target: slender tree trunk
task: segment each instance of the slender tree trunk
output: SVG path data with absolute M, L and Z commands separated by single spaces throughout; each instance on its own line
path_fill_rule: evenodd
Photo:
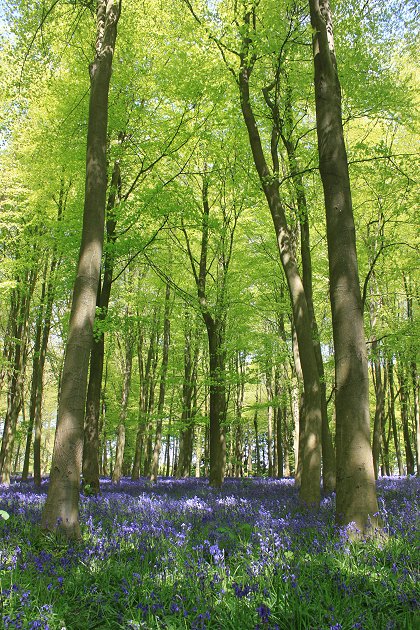
M 122 475 L 126 435 L 126 422 L 132 374 L 133 342 L 132 336 L 126 333 L 125 346 L 124 371 L 122 391 L 120 407 L 120 415 L 117 436 L 117 441 L 114 468 L 112 478 L 112 483 L 119 483 Z
M 224 342 L 220 332 L 220 326 L 216 321 L 215 325 L 208 328 L 209 351 L 210 401 L 210 485 L 216 487 L 220 487 L 223 483 L 226 460 L 226 444 L 225 433 L 223 425 L 225 414 L 225 354 L 222 348 Z
M 271 214 L 276 235 L 280 258 L 286 278 L 292 306 L 294 325 L 296 330 L 302 367 L 305 396 L 303 434 L 302 479 L 300 489 L 300 497 L 303 503 L 314 506 L 318 505 L 320 501 L 321 450 L 321 438 L 322 420 L 319 376 L 313 348 L 310 321 L 304 289 L 293 250 L 291 234 L 287 222 L 285 212 L 280 196 L 278 175 L 279 169 L 277 152 L 272 150 L 273 164 L 273 173 L 269 168 L 263 151 L 261 138 L 251 104 L 249 83 L 253 65 L 250 47 L 252 41 L 250 36 L 252 12 L 246 12 L 245 17 L 245 34 L 242 39 L 241 64 L 239 75 L 239 84 L 241 107 L 248 134 L 254 161 Z
M 39 357 L 37 376 L 38 381 L 35 392 L 35 407 L 30 409 L 34 416 L 33 420 L 35 429 L 34 442 L 34 482 L 39 488 L 41 484 L 40 461 L 40 450 L 42 426 L 42 406 L 44 383 L 44 372 L 50 333 L 53 307 L 55 297 L 56 275 L 60 262 L 55 251 L 50 266 L 50 271 L 46 294 L 46 301 Z M 63 206 L 60 201 L 58 216 L 58 222 L 62 217 Z M 61 377 L 60 384 L 59 391 L 61 387 Z M 60 191 L 60 198 L 62 196 Z
M 246 465 L 247 475 L 248 477 L 252 476 L 253 472 L 252 451 L 252 431 L 248 432 L 247 441 L 247 461 Z
M 93 339 L 90 358 L 90 366 L 86 405 L 84 429 L 83 462 L 83 484 L 89 486 L 89 490 L 93 494 L 99 493 L 99 447 L 100 443 L 99 426 L 101 399 L 101 388 L 104 364 L 105 344 L 103 325 L 97 337 Z M 107 247 L 105 254 L 102 288 L 98 284 L 97 304 L 99 308 L 98 320 L 102 323 L 106 320 L 111 292 L 114 261 L 114 249 L 116 238 L 116 222 L 114 209 L 120 199 L 121 178 L 119 162 L 117 159 L 114 164 L 107 206 L 107 219 L 106 223 Z
M 268 400 L 267 425 L 267 438 L 268 460 L 268 476 L 271 477 L 273 476 L 273 407 L 272 403 L 273 397 L 272 381 L 271 376 L 271 365 L 270 367 L 270 372 L 267 372 L 266 377 L 266 385 Z
M 290 467 L 289 444 L 289 430 L 287 420 L 287 408 L 284 404 L 283 411 L 283 422 L 284 432 L 283 436 L 284 452 L 284 477 L 290 477 Z
M 147 477 L 147 451 L 148 429 L 151 406 L 149 399 L 151 392 L 154 392 L 153 371 L 153 361 L 156 356 L 155 347 L 155 341 L 157 337 L 157 331 L 158 325 L 156 309 L 153 314 L 149 346 L 146 361 L 144 361 L 143 352 L 143 334 L 139 329 L 138 354 L 138 358 L 140 378 L 138 417 L 138 425 L 136 439 L 135 452 L 131 479 L 135 480 L 139 479 L 143 455 L 143 451 L 146 450 L 142 472 Z M 143 448 L 146 441 L 146 449 Z
M 336 477 L 335 468 L 335 455 L 328 421 L 325 376 L 318 329 L 313 301 L 312 260 L 310 242 L 309 216 L 303 178 L 298 162 L 295 149 L 296 145 L 293 139 L 293 132 L 295 125 L 293 118 L 293 114 L 290 85 L 287 83 L 285 99 L 285 116 L 280 132 L 286 150 L 296 198 L 300 230 L 300 235 L 302 270 L 302 278 L 311 326 L 313 345 L 320 381 L 321 410 L 322 414 L 322 467 L 323 487 L 326 492 L 331 492 L 335 490 Z
M 165 476 L 168 477 L 170 472 L 170 441 L 171 435 L 170 433 L 172 417 L 170 416 L 168 424 L 167 439 L 166 446 L 165 459 L 166 465 L 165 472 Z
M 261 469 L 260 446 L 259 441 L 258 418 L 258 413 L 259 393 L 259 389 L 257 384 L 255 400 L 256 405 L 253 418 L 253 421 L 255 440 L 256 468 L 256 472 L 257 476 L 261 474 Z
M 155 351 L 150 378 L 150 383 L 148 401 L 147 416 L 148 420 L 146 428 L 146 451 L 144 463 L 144 476 L 151 476 L 151 471 L 153 448 L 153 427 L 152 418 L 154 411 L 155 390 L 156 380 L 156 371 L 158 359 L 158 351 L 159 339 L 158 332 L 155 344 Z
M 172 459 L 172 476 L 176 476 L 178 465 L 179 442 L 179 441 L 176 437 L 173 442 Z
M 22 481 L 27 481 L 28 477 L 30 452 L 31 451 L 35 411 L 37 395 L 39 384 L 39 365 L 42 329 L 43 312 L 46 290 L 46 279 L 48 266 L 46 264 L 44 269 L 40 300 L 36 322 L 33 352 L 32 372 L 31 391 L 30 395 L 29 416 L 27 435 L 22 476 Z
M 292 378 L 292 383 L 289 388 L 290 400 L 290 406 L 291 416 L 293 420 L 293 445 L 294 465 L 293 470 L 295 485 L 299 488 L 301 481 L 301 474 L 299 466 L 299 445 L 300 423 L 300 406 L 299 402 L 301 397 L 297 378 Z
M 420 476 L 420 420 L 419 397 L 419 376 L 417 370 L 417 365 L 413 360 L 410 365 L 411 374 L 413 391 L 414 409 L 414 416 L 416 436 L 416 466 L 417 476 Z
M 403 363 L 400 361 L 398 364 L 397 376 L 399 381 L 400 389 L 399 398 L 400 396 L 401 421 L 402 425 L 405 451 L 406 461 L 406 469 L 408 475 L 414 475 L 414 457 L 411 442 L 408 407 L 408 391 L 406 374 L 405 372 Z
M 176 388 L 173 386 L 171 397 L 169 409 L 169 415 L 167 431 L 166 440 L 164 459 L 164 466 L 165 476 L 168 477 L 170 468 L 170 446 L 171 428 L 175 395 Z
M 409 360 L 409 368 L 412 382 L 414 423 L 415 443 L 416 465 L 417 476 L 420 476 L 420 421 L 419 398 L 419 380 L 416 361 L 418 353 L 417 346 L 414 341 L 414 347 L 409 348 L 410 359 Z M 410 277 L 404 273 L 403 278 L 406 296 L 407 316 L 412 327 L 414 327 L 412 290 L 411 287 Z
M 51 324 L 52 312 L 55 295 L 56 276 L 61 260 L 57 247 L 54 246 L 49 269 L 49 277 L 47 283 L 47 272 L 48 266 L 46 262 L 44 270 L 39 309 L 36 325 L 35 339 L 33 353 L 33 363 L 28 428 L 22 476 L 23 481 L 28 479 L 30 453 L 34 426 L 36 424 L 35 432 L 39 434 L 39 442 L 36 447 L 40 449 L 40 433 L 42 428 L 41 411 L 43 391 L 43 376 Z M 66 204 L 69 188 L 66 190 L 63 176 L 60 183 L 59 196 L 57 204 L 57 225 L 62 219 Z M 39 476 L 39 486 L 40 484 L 40 473 Z
M 277 444 L 277 449 L 276 453 L 277 457 L 277 477 L 282 478 L 283 474 L 284 463 L 283 458 L 283 407 L 277 407 L 277 420 L 276 424 Z
M 156 430 L 155 442 L 152 465 L 151 480 L 153 482 L 157 481 L 159 460 L 161 448 L 163 417 L 163 411 L 165 396 L 166 380 L 169 354 L 170 334 L 170 321 L 169 317 L 170 313 L 170 284 L 168 280 L 166 285 L 164 319 L 163 343 L 161 373 L 158 405 L 157 412 L 158 416 Z
M 373 364 L 373 381 L 374 385 L 376 402 L 372 443 L 372 451 L 375 479 L 378 479 L 379 465 L 379 460 L 381 449 L 385 445 L 382 439 L 384 429 L 385 417 L 385 386 L 384 379 L 382 375 L 381 361 L 379 353 L 378 343 L 375 339 L 372 344 Z
M 399 474 L 401 477 L 403 474 L 403 467 L 400 444 L 397 427 L 395 408 L 395 401 L 394 378 L 393 358 L 392 358 L 387 361 L 387 367 L 389 387 L 389 412 L 393 435 L 394 441 L 394 446 L 396 455 Z
M 27 344 L 30 304 L 36 281 L 36 269 L 31 269 L 24 283 L 24 288 L 20 290 L 20 295 L 16 295 L 16 300 L 19 305 L 17 309 L 17 319 L 14 325 L 14 348 L 13 359 L 7 398 L 7 405 L 0 458 L 0 466 L 1 484 L 8 486 L 10 482 L 12 463 L 13 446 L 18 418 L 23 402 L 23 392 L 27 353 Z
M 341 97 L 334 47 L 331 14 L 328 0 L 309 0 L 313 38 L 316 110 L 320 172 L 323 186 L 326 212 L 331 307 L 335 356 L 336 396 L 336 433 L 337 465 L 336 522 L 343 525 L 354 522 L 359 530 L 364 531 L 370 519 L 375 524 L 378 510 L 372 455 L 370 447 L 369 394 L 368 372 L 361 297 L 357 261 L 354 224 L 347 159 L 342 126 Z
M 292 343 L 293 359 L 292 374 L 294 369 L 296 376 L 296 382 L 293 387 L 292 398 L 295 432 L 295 484 L 299 489 L 302 483 L 303 461 L 303 455 L 305 440 L 305 430 L 304 425 L 305 421 L 304 408 L 305 399 L 304 390 L 302 391 L 303 374 L 301 364 L 296 330 L 292 324 Z
M 101 391 L 101 407 L 99 421 L 99 431 L 98 431 L 100 438 L 100 456 L 99 463 L 100 473 L 103 477 L 108 475 L 107 446 L 107 430 L 106 425 L 107 403 L 106 396 L 108 368 L 108 363 L 106 363 L 104 380 Z
M 87 379 L 102 255 L 107 179 L 107 162 L 106 158 L 108 111 L 108 96 L 114 50 L 117 33 L 117 25 L 121 8 L 121 0 L 97 0 L 97 35 L 95 57 L 90 67 L 90 94 L 87 143 L 85 194 L 82 236 L 69 325 L 69 332 L 64 363 L 61 394 L 49 488 L 41 520 L 42 529 L 61 532 L 67 539 L 80 537 L 79 514 L 79 490 L 82 467 L 84 416 L 86 399 Z
M 201 428 L 199 425 L 197 429 L 196 440 L 196 463 L 195 474 L 196 478 L 200 478 L 200 474 L 201 454 L 202 449 L 201 438 Z
M 206 294 L 206 286 L 208 271 L 207 264 L 209 233 L 209 224 L 210 206 L 208 196 L 208 180 L 206 172 L 203 176 L 202 197 L 203 212 L 202 219 L 201 249 L 198 272 L 185 228 L 183 230 L 186 240 L 189 257 L 197 288 L 197 293 L 201 314 L 207 330 L 209 354 L 209 407 L 210 427 L 209 431 L 210 469 L 209 481 L 211 486 L 220 488 L 224 480 L 226 461 L 226 444 L 224 422 L 226 413 L 225 354 L 224 344 L 225 338 L 226 307 L 225 303 L 226 291 L 226 278 L 232 251 L 234 227 L 231 231 L 230 248 L 227 253 L 223 251 L 224 259 L 221 284 L 219 289 L 217 303 L 212 316 L 209 307 Z M 229 225 L 225 224 L 226 229 Z
M 388 418 L 388 415 L 384 413 L 384 421 L 382 427 L 382 450 L 381 454 L 382 458 L 382 475 L 390 476 L 391 472 L 390 472 L 389 449 L 390 430 L 390 426 L 389 424 L 388 435 L 387 437 L 386 422 Z M 386 384 L 384 384 L 384 390 L 386 390 Z

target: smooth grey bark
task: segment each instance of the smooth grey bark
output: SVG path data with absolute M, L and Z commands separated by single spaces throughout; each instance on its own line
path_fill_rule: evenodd
M 96 43 L 94 60 L 90 65 L 90 93 L 87 140 L 85 194 L 81 244 L 73 295 L 63 372 L 58 417 L 48 493 L 41 519 L 41 529 L 58 532 L 67 539 L 80 538 L 79 513 L 79 492 L 82 463 L 84 418 L 89 360 L 93 336 L 93 329 L 103 247 L 107 178 L 107 158 L 108 96 L 117 31 L 117 25 L 121 10 L 121 0 L 98 0 L 96 14 Z
M 367 359 L 356 249 L 355 232 L 347 157 L 342 126 L 341 91 L 334 48 L 332 18 L 328 0 L 309 0 L 309 4 L 313 34 L 313 50 L 315 81 L 315 94 L 320 174 L 323 186 L 326 214 L 331 306 L 335 357 L 336 397 L 336 447 L 337 469 L 336 492 L 336 522 L 342 525 L 354 522 L 359 531 L 365 531 L 370 521 L 376 524 L 378 508 L 372 456 L 370 445 L 369 388 Z

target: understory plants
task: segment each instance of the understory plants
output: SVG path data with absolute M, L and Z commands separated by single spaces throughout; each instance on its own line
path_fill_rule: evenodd
M 419 480 L 413 477 L 379 479 L 378 492 L 384 535 L 363 541 L 353 540 L 348 529 L 337 528 L 334 523 L 334 495 L 323 496 L 319 512 L 303 511 L 292 479 L 227 479 L 221 490 L 212 489 L 205 480 L 161 478 L 153 486 L 145 478 L 135 482 L 125 479 L 115 485 L 102 478 L 100 496 L 81 495 L 82 540 L 69 546 L 40 532 L 39 526 L 48 480 L 37 490 L 32 484 L 16 481 L 8 488 L 0 488 L 0 509 L 11 515 L 8 520 L 0 519 L 1 628 L 30 630 L 157 629 L 283 630 L 316 629 L 412 630 L 419 627 L 418 596 L 419 545 L 417 524 Z

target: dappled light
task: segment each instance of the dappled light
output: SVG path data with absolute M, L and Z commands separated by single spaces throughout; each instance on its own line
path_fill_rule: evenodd
M 0 505 L 10 513 L 10 519 L 0 524 L 3 543 L 0 570 L 14 586 L 3 588 L 3 624 L 10 630 L 19 618 L 26 629 L 35 619 L 39 620 L 38 628 L 58 628 L 56 619 L 75 630 L 91 627 L 158 627 L 227 628 L 231 620 L 244 630 L 259 628 L 264 616 L 269 628 L 315 627 L 374 628 L 373 621 L 380 619 L 379 627 L 398 629 L 414 621 L 416 606 L 416 573 L 419 557 L 415 550 L 416 528 L 415 506 L 419 498 L 419 483 L 417 479 L 385 478 L 379 483 L 380 511 L 387 536 L 353 541 L 350 528 L 337 528 L 334 524 L 334 496 L 323 496 L 318 512 L 302 512 L 293 480 L 250 479 L 242 480 L 226 479 L 223 490 L 215 491 L 206 480 L 161 478 L 153 485 L 145 479 L 133 482 L 123 477 L 118 487 L 101 478 L 101 497 L 81 496 L 82 541 L 75 546 L 61 546 L 60 539 L 40 538 L 37 528 L 48 482 L 39 490 L 15 481 L 9 489 L 0 491 Z

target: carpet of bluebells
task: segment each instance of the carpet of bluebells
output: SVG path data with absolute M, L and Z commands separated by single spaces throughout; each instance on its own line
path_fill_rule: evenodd
M 102 479 L 99 497 L 81 496 L 82 541 L 69 547 L 40 533 L 38 525 L 48 485 L 36 490 L 32 484 L 13 483 L 10 488 L 0 487 L 0 509 L 11 514 L 8 520 L 0 519 L 0 628 L 25 630 L 168 629 L 274 630 L 341 629 L 407 630 L 420 628 L 418 601 L 419 544 L 417 523 L 420 480 L 413 478 L 382 478 L 378 483 L 378 495 L 386 536 L 364 542 L 356 541 L 334 526 L 334 496 L 324 497 L 317 513 L 303 513 L 292 480 L 257 479 L 227 480 L 220 492 L 209 487 L 205 480 L 160 479 L 153 487 L 146 479 L 135 482 L 123 479 L 117 487 Z

